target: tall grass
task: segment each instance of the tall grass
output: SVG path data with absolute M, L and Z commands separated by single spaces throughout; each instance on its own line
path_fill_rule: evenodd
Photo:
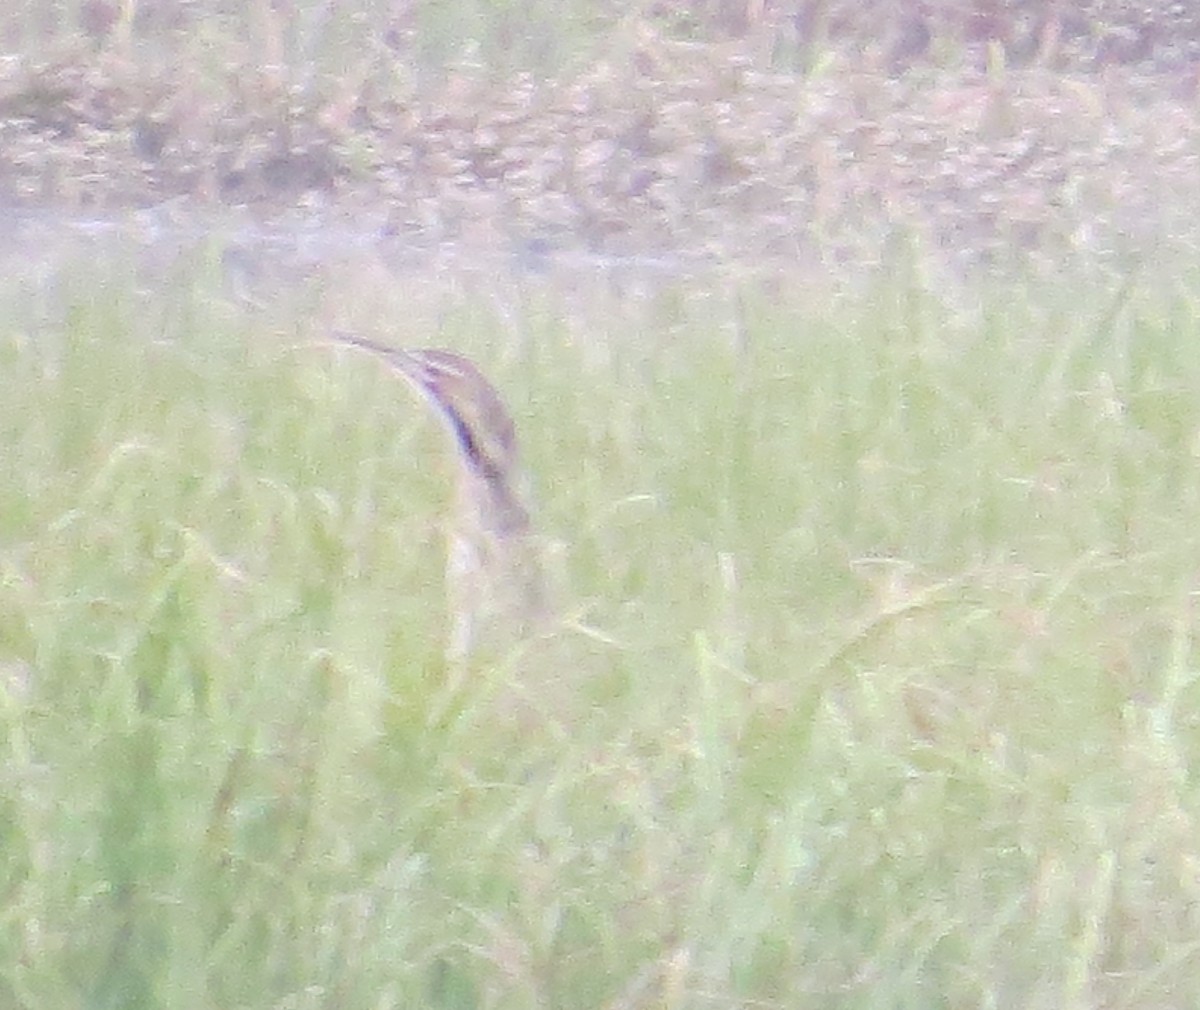
M 460 0 L 391 4 L 354 0 L 334 4 L 313 0 L 282 4 L 264 0 L 92 0 L 62 0 L 56 4 L 18 3 L 0 18 L 0 39 L 10 50 L 40 59 L 59 56 L 82 43 L 117 51 L 147 65 L 188 63 L 194 70 L 211 70 L 214 82 L 243 65 L 270 69 L 277 75 L 287 68 L 299 84 L 314 75 L 353 79 L 375 62 L 390 62 L 396 74 L 440 77 L 452 67 L 484 68 L 499 76 L 521 70 L 553 75 L 591 57 L 608 41 L 623 18 L 637 16 L 647 5 L 590 1 L 514 3 L 509 0 Z
M 0 770 L 0 1005 L 16 1007 L 330 1008 L 435 1007 L 1172 1007 L 1199 1000 L 1196 595 L 1200 383 L 1193 288 L 977 291 L 968 310 L 952 310 L 902 270 L 840 296 L 739 291 L 737 314 L 709 291 L 682 289 L 590 322 L 545 292 L 524 303 L 525 344 L 497 343 L 490 305 L 464 293 L 434 331 L 397 335 L 472 354 L 513 402 L 561 595 L 560 626 L 508 655 L 482 658 L 462 682 L 445 670 L 439 522 L 448 504 L 441 432 L 376 363 L 326 347 L 304 319 L 272 328 L 226 311 L 203 276 L 150 296 L 119 272 L 70 277 L 47 308 L 9 291 L 0 345 Z

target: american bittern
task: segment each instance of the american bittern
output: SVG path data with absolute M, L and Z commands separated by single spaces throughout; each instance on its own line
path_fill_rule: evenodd
M 404 377 L 434 408 L 453 438 L 459 464 L 454 520 L 448 531 L 446 582 L 452 628 L 446 655 L 460 661 L 485 642 L 495 642 L 497 635 L 520 635 L 540 614 L 543 606 L 541 569 L 527 510 L 518 491 L 519 467 L 514 425 L 499 394 L 470 361 L 450 351 L 435 349 L 403 350 L 351 334 L 336 333 L 336 340 L 377 354 Z

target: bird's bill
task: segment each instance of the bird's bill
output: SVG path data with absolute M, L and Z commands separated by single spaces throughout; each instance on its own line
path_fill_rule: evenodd
M 355 334 L 338 332 L 333 335 L 338 342 L 364 349 L 382 357 L 432 404 L 447 425 L 467 466 L 480 477 L 490 482 L 509 478 L 516 452 L 513 425 L 501 397 L 469 360 L 452 352 L 439 349 L 407 350 L 389 346 Z
M 466 372 L 464 359 L 448 351 L 432 350 L 422 350 L 412 351 L 389 345 L 345 331 L 336 331 L 331 335 L 339 343 L 360 348 L 382 357 L 393 367 L 422 391 L 440 401 L 445 400 L 442 390 L 445 377 L 460 376 Z

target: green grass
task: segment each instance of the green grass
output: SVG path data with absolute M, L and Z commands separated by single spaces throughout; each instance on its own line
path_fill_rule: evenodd
M 710 291 L 681 289 L 589 317 L 537 293 L 523 305 L 524 346 L 505 340 L 488 304 L 465 293 L 442 306 L 440 331 L 379 323 L 374 333 L 459 348 L 475 357 L 511 399 L 564 593 L 561 628 L 477 667 L 458 689 L 444 668 L 440 523 L 449 481 L 440 432 L 406 390 L 369 358 L 315 346 L 312 326 L 241 319 L 213 298 L 203 270 L 148 295 L 116 266 L 110 276 L 70 275 L 46 305 L 6 290 L 0 361 L 0 1005 L 17 1008 L 756 1007 L 1181 1007 L 1200 1001 L 1196 580 L 1200 567 L 1200 373 L 1195 289 L 1014 286 L 974 293 L 956 313 L 901 270 L 842 294 L 739 292 L 739 315 Z M 541 717 L 510 703 L 532 693 Z

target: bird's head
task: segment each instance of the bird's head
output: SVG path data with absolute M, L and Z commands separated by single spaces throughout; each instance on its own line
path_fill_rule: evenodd
M 498 392 L 468 359 L 451 351 L 436 349 L 407 350 L 388 346 L 353 334 L 335 334 L 338 341 L 363 348 L 381 356 L 430 402 L 451 432 L 464 465 L 472 475 L 492 484 L 508 484 L 519 467 L 514 424 Z

